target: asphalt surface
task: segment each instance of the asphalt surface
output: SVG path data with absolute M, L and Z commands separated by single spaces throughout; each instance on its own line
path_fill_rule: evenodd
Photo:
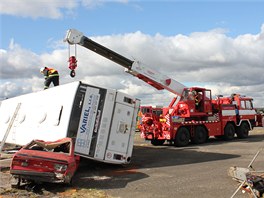
M 238 139 L 228 142 L 214 139 L 210 139 L 208 143 L 200 145 L 192 145 L 182 148 L 177 148 L 171 145 L 153 146 L 149 143 L 139 138 L 139 134 L 136 135 L 132 161 L 129 165 L 123 166 L 119 166 L 109 165 L 92 162 L 88 160 L 83 160 L 75 178 L 75 184 L 83 188 L 95 188 L 103 190 L 109 195 L 116 197 L 127 198 L 149 198 L 188 197 L 192 198 L 221 197 L 231 197 L 240 184 L 227 175 L 228 169 L 232 166 L 247 167 L 259 149 L 264 146 L 264 129 L 254 131 L 247 139 Z M 264 150 L 253 163 L 253 167 L 257 170 L 264 170 Z M 239 191 L 235 197 L 248 197 L 248 194 L 243 194 Z
M 108 196 L 124 198 L 149 198 L 188 197 L 192 198 L 231 197 L 237 188 L 239 184 L 226 174 L 231 166 L 247 167 L 259 149 L 264 147 L 264 129 L 253 130 L 248 139 L 236 139 L 232 141 L 223 141 L 214 139 L 210 139 L 208 143 L 200 145 L 190 145 L 187 147 L 179 148 L 166 144 L 162 146 L 153 146 L 149 143 L 139 138 L 139 133 L 136 134 L 132 160 L 129 165 L 112 165 L 96 162 L 86 159 L 82 159 L 80 166 L 73 180 L 73 187 L 84 189 L 98 189 L 104 191 Z M 264 170 L 264 149 L 253 163 L 253 167 L 257 170 Z M 0 179 L 0 188 L 7 184 L 3 180 L 3 173 Z M 240 190 L 235 197 L 248 197 L 248 194 L 242 194 Z M 59 188 L 55 186 L 52 188 Z

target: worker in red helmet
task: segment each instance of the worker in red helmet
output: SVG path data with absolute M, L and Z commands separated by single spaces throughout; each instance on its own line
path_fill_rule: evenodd
M 40 74 L 41 72 L 44 76 L 45 80 L 44 85 L 44 89 L 48 89 L 51 83 L 52 82 L 54 86 L 58 86 L 59 84 L 59 75 L 58 71 L 52 68 L 44 67 L 40 69 Z

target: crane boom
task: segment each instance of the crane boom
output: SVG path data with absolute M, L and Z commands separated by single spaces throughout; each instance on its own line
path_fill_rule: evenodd
M 133 61 L 101 45 L 87 37 L 83 35 L 83 33 L 75 29 L 69 29 L 64 40 L 66 42 L 71 45 L 77 44 L 82 46 L 120 65 L 124 67 L 126 72 L 132 75 L 137 77 L 152 86 L 159 90 L 165 89 L 177 95 L 177 96 L 181 96 L 185 86 L 177 81 L 173 79 L 154 70 L 142 65 L 139 61 Z

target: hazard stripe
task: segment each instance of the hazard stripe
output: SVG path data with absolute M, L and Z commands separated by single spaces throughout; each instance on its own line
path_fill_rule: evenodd
M 181 124 L 198 124 L 213 123 L 218 123 L 220 121 L 219 118 L 219 114 L 218 113 L 214 115 L 215 119 L 216 120 L 202 121 L 193 121 L 181 122 Z
M 185 122 L 181 122 L 181 124 L 200 124 L 211 123 L 215 123 L 219 122 L 219 120 L 217 121 L 191 121 Z

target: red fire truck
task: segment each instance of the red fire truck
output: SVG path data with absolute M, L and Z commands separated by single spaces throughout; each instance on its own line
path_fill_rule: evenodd
M 176 146 L 184 146 L 188 145 L 190 141 L 199 144 L 203 143 L 211 136 L 217 137 L 222 137 L 227 140 L 232 140 L 236 136 L 239 138 L 247 138 L 250 130 L 257 126 L 263 126 L 263 116 L 257 113 L 253 106 L 253 99 L 237 94 L 233 94 L 228 97 L 219 96 L 215 99 L 212 99 L 212 94 L 210 89 L 195 87 L 186 87 L 182 84 L 169 77 L 149 68 L 137 61 L 132 61 L 84 36 L 82 33 L 74 29 L 69 29 L 64 40 L 71 45 L 80 45 L 95 52 L 116 63 L 124 67 L 126 72 L 144 81 L 159 90 L 166 89 L 176 95 L 168 106 L 163 108 L 163 114 L 157 119 L 148 117 L 142 121 L 141 132 L 141 137 L 147 140 L 150 140 L 153 145 L 161 145 L 166 141 L 172 142 Z M 71 70 L 71 74 L 75 72 L 75 67 L 69 67 Z M 77 62 L 72 63 L 70 56 L 69 61 L 69 66 Z
M 148 122 L 159 121 L 160 116 L 163 114 L 163 107 L 161 106 L 140 106 L 140 109 L 138 113 L 137 122 L 137 128 L 140 132 L 141 131 L 141 127 L 145 126 L 144 125 L 143 123 Z

